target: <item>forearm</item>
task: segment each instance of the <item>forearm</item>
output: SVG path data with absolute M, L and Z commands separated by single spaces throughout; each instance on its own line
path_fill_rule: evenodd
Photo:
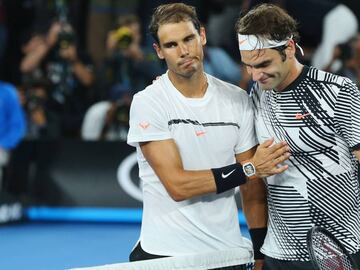
M 213 168 L 209 170 L 201 170 L 195 171 L 183 169 L 181 164 L 179 162 L 178 166 L 172 168 L 170 174 L 166 171 L 160 170 L 156 170 L 156 173 L 172 198 L 177 201 L 188 199 L 200 195 L 211 193 L 221 193 L 234 188 L 245 183 L 246 179 L 241 165 L 236 163 L 226 166 L 218 168 Z
M 254 258 L 256 261 L 256 265 L 255 269 L 262 269 L 264 255 L 262 254 L 260 250 L 264 242 L 267 231 L 268 212 L 267 209 L 266 188 L 263 180 L 258 178 L 254 180 L 246 182 L 248 183 L 240 187 L 241 192 L 242 204 L 243 211 L 245 215 L 247 222 L 251 238 L 253 245 L 254 254 Z
M 94 80 L 94 76 L 93 72 L 88 69 L 84 64 L 77 60 L 73 62 L 73 70 L 75 74 L 76 77 L 80 80 L 83 85 L 87 86 L 91 86 Z
M 186 170 L 184 167 L 175 142 L 171 139 L 168 140 L 148 142 L 140 144 L 142 153 L 166 189 L 169 194 L 175 201 L 179 201 L 191 198 L 200 195 L 212 193 L 220 193 L 238 186 L 246 181 L 241 165 L 235 163 L 231 165 L 223 167 L 204 170 Z
M 34 69 L 38 67 L 47 54 L 49 50 L 48 46 L 46 44 L 42 44 L 44 45 L 39 46 L 33 51 L 25 56 L 21 62 L 20 64 L 20 68 L 21 72 L 26 73 L 33 71 Z
M 258 178 L 248 182 L 240 187 L 242 203 L 242 209 L 246 218 L 249 229 L 256 228 L 262 228 L 267 226 L 268 212 L 267 205 L 266 192 L 266 188 L 263 180 Z
M 163 182 L 168 191 L 172 198 L 176 201 L 180 201 L 192 198 L 197 196 L 211 193 L 215 193 L 217 189 L 216 186 L 213 174 L 212 174 L 211 170 L 193 171 L 179 170 L 174 173 L 174 177 L 170 179 L 163 178 Z

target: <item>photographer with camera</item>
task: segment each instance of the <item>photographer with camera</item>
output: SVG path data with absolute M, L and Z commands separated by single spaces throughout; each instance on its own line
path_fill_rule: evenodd
M 90 106 L 86 113 L 82 124 L 81 135 L 83 140 L 95 141 L 98 140 L 107 140 L 126 141 L 129 128 L 129 115 L 132 98 L 131 93 L 125 89 L 120 90 L 112 93 L 108 100 L 100 101 Z
M 30 78 L 37 78 L 47 79 L 51 85 L 48 95 L 49 109 L 58 114 L 59 118 L 58 124 L 61 131 L 60 136 L 69 137 L 78 137 L 80 124 L 84 113 L 88 104 L 86 100 L 88 92 L 94 81 L 94 74 L 90 58 L 85 52 L 79 51 L 76 42 L 76 36 L 70 24 L 66 21 L 55 21 L 50 27 L 48 33 L 44 36 L 40 35 L 36 35 L 24 46 L 23 50 L 25 55 L 21 63 L 20 69 L 27 80 L 33 80 Z
M 104 75 L 101 77 L 104 79 L 102 88 L 106 90 L 105 97 L 108 98 L 110 94 L 118 88 L 127 89 L 131 92 L 134 93 L 142 89 L 147 85 L 152 82 L 152 80 L 165 71 L 165 67 L 163 65 L 158 59 L 152 48 L 145 47 L 141 45 L 142 40 L 140 24 L 139 18 L 135 15 L 130 14 L 121 16 L 118 18 L 117 27 L 113 30 L 109 31 L 106 46 L 106 56 L 102 70 Z
M 50 82 L 46 79 L 42 78 L 37 79 L 35 78 L 29 78 L 29 81 L 25 80 L 19 90 L 22 105 L 26 114 L 27 126 L 26 138 L 31 139 L 42 139 L 57 138 L 61 132 L 60 133 L 59 117 L 55 111 L 49 108 L 50 102 L 49 103 L 48 93 L 50 92 L 51 86 Z

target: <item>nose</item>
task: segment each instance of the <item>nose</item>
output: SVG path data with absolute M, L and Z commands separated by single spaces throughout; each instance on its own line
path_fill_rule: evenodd
M 261 69 L 259 69 L 252 67 L 248 67 L 247 70 L 248 72 L 251 76 L 253 81 L 257 81 L 260 80 L 263 75 L 263 73 Z
M 183 57 L 187 56 L 189 53 L 188 46 L 186 44 L 182 43 L 181 44 L 180 43 L 178 47 L 181 58 L 182 57 Z

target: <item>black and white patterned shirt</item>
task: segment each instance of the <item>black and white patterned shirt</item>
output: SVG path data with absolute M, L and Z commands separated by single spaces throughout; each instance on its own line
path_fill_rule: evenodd
M 345 246 L 350 253 L 356 253 L 360 248 L 360 195 L 359 182 L 357 176 L 357 161 L 351 150 L 360 149 L 360 92 L 355 85 L 349 79 L 321 71 L 314 68 L 305 66 L 299 77 L 285 89 L 279 93 L 274 90 L 265 91 L 259 88 L 258 84 L 253 85 L 252 96 L 255 107 L 255 117 L 257 137 L 260 143 L 269 138 L 274 137 L 277 142 L 284 140 L 288 143 L 291 153 L 290 159 L 285 163 L 289 165 L 288 170 L 281 174 L 267 178 L 269 217 L 269 228 L 262 250 L 266 255 L 277 259 L 305 261 L 309 260 L 306 245 L 306 233 L 314 225 L 325 227 L 333 233 Z

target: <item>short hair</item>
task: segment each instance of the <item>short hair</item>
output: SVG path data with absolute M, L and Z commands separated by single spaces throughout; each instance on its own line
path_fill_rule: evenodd
M 157 43 L 159 43 L 158 32 L 159 26 L 170 23 L 175 23 L 191 21 L 193 24 L 196 30 L 200 33 L 201 24 L 197 16 L 195 7 L 181 3 L 173 3 L 171 4 L 164 4 L 159 6 L 154 10 L 149 27 L 149 31 Z
M 286 11 L 278 6 L 271 4 L 260 4 L 251 9 L 249 12 L 239 18 L 236 24 L 236 32 L 243 35 L 256 35 L 261 41 L 261 38 L 265 38 L 276 41 L 282 41 L 292 36 L 292 39 L 297 43 L 300 39 L 299 34 L 297 28 L 298 24 L 295 19 L 290 16 Z

